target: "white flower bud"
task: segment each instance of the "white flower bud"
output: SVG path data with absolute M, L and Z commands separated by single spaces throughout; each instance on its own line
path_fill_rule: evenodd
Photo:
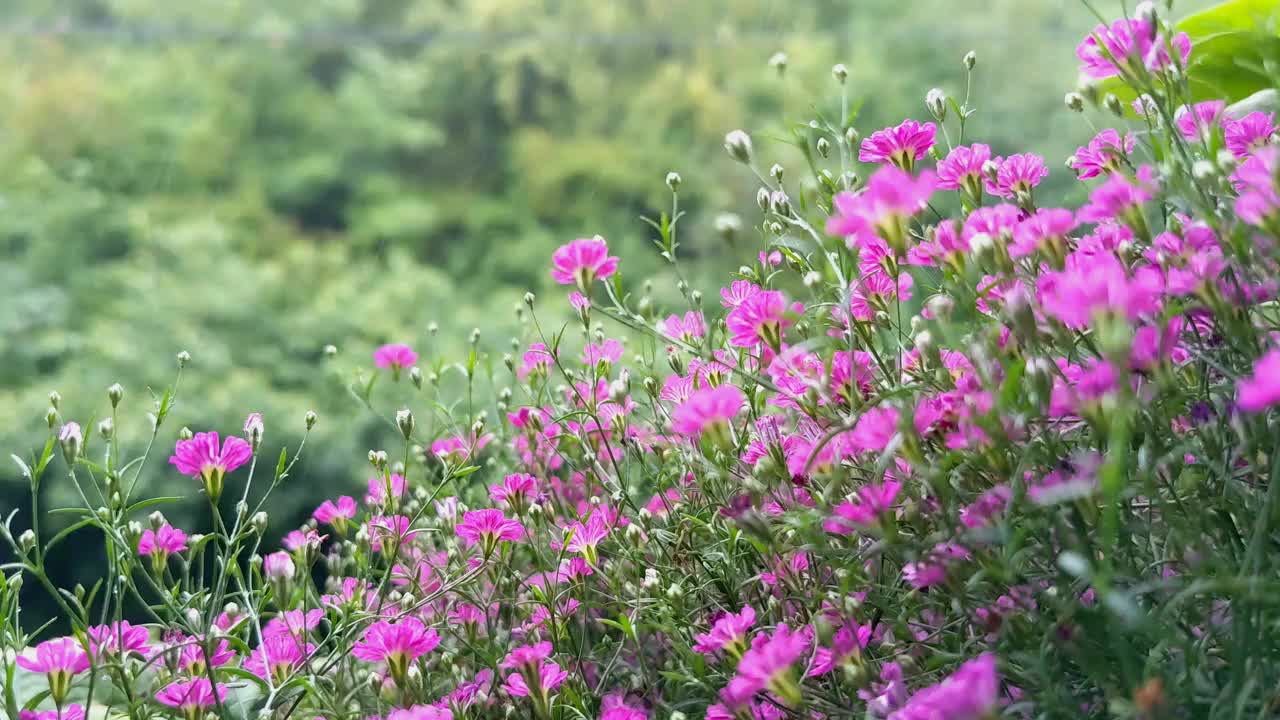
M 819 137 L 816 142 L 816 149 L 820 157 L 827 158 L 830 151 L 830 142 L 824 137 Z
M 114 383 L 107 388 L 107 391 L 109 400 L 113 408 L 117 407 L 123 396 L 124 390 L 120 383 Z
M 1079 92 L 1068 92 L 1064 97 L 1064 103 L 1069 110 L 1079 113 L 1084 111 L 1084 98 Z
M 972 70 L 976 65 L 976 52 L 971 50 L 963 57 L 963 62 L 967 70 Z
M 21 533 L 18 539 L 18 543 L 20 547 L 24 552 L 28 552 L 32 550 L 36 543 L 36 537 L 34 531 L 29 529 Z
M 724 146 L 729 155 L 735 160 L 745 164 L 751 162 L 753 154 L 752 142 L 748 134 L 742 130 L 734 130 L 725 135 Z
M 945 92 L 939 88 L 932 88 L 926 95 L 925 103 L 927 108 L 939 122 L 945 121 L 947 113 L 947 105 Z
M 176 354 L 176 359 L 180 368 L 184 367 L 191 359 L 190 353 L 184 350 Z
M 667 186 L 673 193 L 678 191 L 678 189 L 682 182 L 682 179 L 679 173 L 675 172 L 669 172 L 666 176 L 665 181 Z
M 837 64 L 833 65 L 831 72 L 833 76 L 840 84 L 844 84 L 846 82 L 848 75 L 847 67 L 843 64 Z
M 780 51 L 773 54 L 768 61 L 769 66 L 777 71 L 779 75 L 782 75 L 786 70 L 788 62 L 788 56 L 783 52 Z
M 307 430 L 312 429 L 316 423 L 318 418 L 317 414 L 313 411 L 308 411 L 304 417 L 305 426 Z
M 413 414 L 409 409 L 405 408 L 398 411 L 395 417 L 397 426 L 400 430 L 405 439 L 410 439 L 413 433 L 415 422 Z

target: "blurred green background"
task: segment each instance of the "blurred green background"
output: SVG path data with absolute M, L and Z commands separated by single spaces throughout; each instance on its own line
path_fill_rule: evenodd
M 143 480 L 145 494 L 190 495 L 187 506 L 165 508 L 171 519 L 195 529 L 202 523 L 194 484 L 164 463 L 179 427 L 237 432 L 248 411 L 264 413 L 269 455 L 299 440 L 308 408 L 321 414 L 306 460 L 271 509 L 278 533 L 303 520 L 322 497 L 361 490 L 367 449 L 395 446 L 383 423 L 359 411 L 342 382 L 382 342 L 409 341 L 428 363 L 461 355 L 472 327 L 483 327 L 482 345 L 503 353 L 516 326 L 513 308 L 526 290 L 538 291 L 545 313 L 565 296 L 546 276 L 550 251 L 561 242 L 598 233 L 608 238 L 630 281 L 653 276 L 656 294 L 672 292 L 639 217 L 670 207 L 664 174 L 682 173 L 683 247 L 704 290 L 714 291 L 713 275 L 754 256 L 761 239 L 747 220 L 737 247 L 727 247 L 712 229 L 718 213 L 751 214 L 756 184 L 720 147 L 724 133 L 740 126 L 753 133 L 763 166 L 797 157 L 769 138 L 818 109 L 836 115 L 840 97 L 829 68 L 845 62 L 863 134 L 908 116 L 928 120 L 922 98 L 932 86 L 964 94 L 963 54 L 978 55 L 971 139 L 989 142 L 998 153 L 1040 151 L 1053 169 L 1042 196 L 1062 198 L 1073 182 L 1062 161 L 1091 133 L 1088 124 L 1062 109 L 1062 96 L 1077 82 L 1073 47 L 1096 22 L 1079 0 L 273 0 L 25 0 L 0 4 L 0 442 L 0 509 L 26 508 L 27 488 L 7 454 L 27 455 L 46 438 L 47 393 L 61 392 L 64 416 L 86 422 L 108 412 L 104 388 L 117 381 L 127 389 L 119 431 L 133 453 L 147 434 L 148 390 L 171 382 L 179 349 L 193 354 L 179 403 Z M 92 554 L 65 553 L 57 572 L 65 579 L 96 572 Z M 59 477 L 43 489 L 45 507 L 74 504 L 72 488 Z M 789 58 L 783 75 L 767 62 L 778 51 Z M 322 347 L 338 346 L 338 359 L 325 362 Z

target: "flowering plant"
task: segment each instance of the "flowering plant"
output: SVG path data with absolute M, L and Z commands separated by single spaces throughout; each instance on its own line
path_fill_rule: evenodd
M 385 376 L 405 399 L 385 420 L 404 441 L 391 451 L 371 450 L 367 495 L 317 499 L 313 519 L 285 534 L 281 550 L 264 544 L 267 498 L 294 477 L 301 446 L 263 465 L 266 422 L 252 413 L 239 436 L 181 430 L 169 462 L 209 504 L 208 532 L 176 528 L 131 486 L 151 454 L 122 458 L 115 430 L 124 390 L 109 390 L 110 414 L 90 436 L 52 404 L 47 445 L 22 467 L 37 500 L 60 455 L 83 504 L 74 525 L 43 542 L 37 505 L 19 531 L 11 514 L 0 533 L 13 552 L 0 593 L 0 641 L 6 646 L 4 700 L 11 718 L 80 718 L 99 705 L 112 717 L 384 718 L 394 720 L 504 717 L 511 712 L 540 719 L 762 718 L 1263 717 L 1279 710 L 1280 458 L 1273 408 L 1280 403 L 1279 189 L 1275 117 L 1189 97 L 1185 78 L 1194 47 L 1145 3 L 1137 17 L 1097 27 L 1078 48 L 1084 75 L 1123 80 L 1138 97 L 1136 122 L 1100 131 L 1069 163 L 1088 194 L 1080 208 L 1043 206 L 1036 193 L 1049 165 L 1031 152 L 1003 155 L 966 136 L 971 100 L 928 94 L 929 122 L 912 119 L 862 138 L 850 125 L 841 66 L 841 123 L 815 118 L 798 138 L 811 173 L 795 183 L 780 165 L 761 173 L 749 134 L 730 132 L 725 149 L 760 179 L 759 262 L 741 267 L 711 300 L 680 279 L 681 307 L 667 309 L 623 280 L 624 264 L 600 237 L 570 241 L 551 256 L 548 275 L 570 293 L 549 312 L 529 293 L 520 356 L 506 356 L 507 386 L 485 399 L 479 345 L 463 363 L 424 371 L 408 345 L 385 345 L 350 391 L 374 413 L 373 381 Z M 89 528 L 103 537 L 104 579 L 91 590 L 56 588 L 43 563 L 72 533 Z M 51 638 L 23 631 L 16 592 L 29 578 L 57 604 L 70 631 Z M 661 254 L 680 278 L 680 176 L 671 174 L 672 211 L 653 221 Z M 177 381 L 150 416 L 155 445 L 175 409 Z M 16 671 L 42 675 L 47 689 L 20 698 Z M 574 318 L 558 330 L 544 323 L 560 314 Z M 448 375 L 467 388 L 455 399 Z

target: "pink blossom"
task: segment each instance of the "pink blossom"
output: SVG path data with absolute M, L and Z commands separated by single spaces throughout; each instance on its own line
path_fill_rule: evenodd
M 544 697 L 561 685 L 569 674 L 561 669 L 559 665 L 553 662 L 543 662 L 538 665 L 536 672 L 529 673 L 536 683 L 532 689 L 528 684 L 525 676 L 519 673 L 509 674 L 506 678 L 504 688 L 509 695 L 516 697 L 527 697 L 533 695 Z
M 959 560 L 969 560 L 970 554 L 963 547 L 950 543 L 940 543 L 926 556 L 916 562 L 908 563 L 903 567 L 902 575 L 912 587 L 919 589 L 925 588 L 945 582 L 950 566 Z
M 933 146 L 935 141 L 936 127 L 932 122 L 921 123 L 907 118 L 899 126 L 883 129 L 874 133 L 862 141 L 859 154 L 859 161 L 866 162 L 891 163 L 906 171 L 910 171 L 917 160 L 923 157 Z
M 916 692 L 907 702 L 905 706 L 888 716 L 888 720 L 982 720 L 993 716 L 999 708 L 1000 677 L 996 667 L 996 659 L 993 654 L 987 653 L 965 663 L 953 674 L 939 683 Z
M 1175 124 L 1182 135 L 1189 141 L 1207 141 L 1212 134 L 1213 129 L 1222 117 L 1226 106 L 1225 101 L 1218 100 L 1197 103 L 1192 106 L 1182 106 L 1175 112 Z
M 504 658 L 498 666 L 502 669 L 522 671 L 535 667 L 543 661 L 551 657 L 553 650 L 553 644 L 547 641 L 543 641 L 531 645 L 519 646 L 511 650 Z
M 598 544 L 608 536 L 611 530 L 602 512 L 593 512 L 586 523 L 576 522 L 566 529 L 567 541 L 564 546 L 567 551 L 582 554 L 590 565 L 596 565 L 597 549 Z
M 1241 379 L 1237 382 L 1237 403 L 1241 410 L 1252 413 L 1264 411 L 1275 405 L 1280 403 L 1280 349 L 1272 349 L 1265 353 L 1254 363 L 1252 375 Z
M 324 611 L 319 609 L 313 609 L 308 611 L 294 610 L 287 611 L 270 620 L 263 628 L 262 632 L 264 637 L 283 635 L 295 638 L 305 637 L 308 633 L 316 628 L 324 617 Z
M 961 509 L 960 516 L 961 522 L 966 527 L 971 529 L 988 525 L 997 516 L 1005 511 L 1012 497 L 1012 491 L 1006 485 L 997 485 L 984 493 L 972 504 Z
M 551 275 L 558 283 L 566 285 L 576 285 L 582 292 L 588 292 L 595 280 L 608 278 L 616 272 L 619 260 L 616 256 L 609 256 L 606 240 L 599 236 L 588 239 L 577 239 L 558 248 L 553 254 Z
M 413 366 L 418 361 L 418 355 L 411 347 L 405 344 L 386 344 L 379 347 L 374 353 L 375 366 L 381 369 L 391 369 L 395 371 Z
M 780 347 L 782 331 L 791 324 L 785 317 L 787 306 L 784 295 L 778 291 L 766 291 L 762 290 L 746 298 L 727 315 L 726 323 L 730 336 L 730 344 L 739 347 L 755 347 L 762 342 L 772 348 Z
M 1126 220 L 1131 213 L 1139 212 L 1143 204 L 1153 197 L 1157 189 L 1152 168 L 1147 165 L 1138 168 L 1136 181 L 1118 173 L 1112 174 L 1105 182 L 1090 193 L 1089 202 L 1079 210 L 1077 217 L 1080 222 L 1099 222 L 1109 220 Z
M 1000 162 L 994 192 L 1001 197 L 1013 199 L 1020 194 L 1029 194 L 1050 173 L 1042 157 L 1031 153 L 1011 155 Z
M 314 644 L 302 642 L 297 638 L 289 634 L 266 635 L 260 644 L 244 662 L 244 669 L 252 673 L 262 679 L 282 683 L 305 665 L 315 649 Z
M 503 541 L 520 542 L 526 530 L 518 520 L 507 518 L 500 509 L 483 509 L 466 512 L 462 521 L 455 526 L 455 533 L 463 539 L 467 547 L 481 543 L 487 555 L 498 543 Z
M 908 220 L 925 206 L 933 192 L 935 181 L 933 173 L 925 172 L 915 179 L 908 172 L 889 165 L 878 170 L 868 179 L 866 187 L 859 193 L 842 192 L 833 199 L 834 214 L 829 218 L 826 229 L 829 234 L 845 237 L 849 246 L 862 248 L 881 239 L 897 249 L 905 246 Z
M 21 654 L 17 655 L 16 662 L 18 666 L 30 672 L 65 676 L 69 682 L 70 677 L 89 669 L 90 661 L 80 642 L 73 637 L 60 637 L 40 643 L 35 649 L 34 658 Z
M 505 503 L 516 508 L 522 508 L 538 496 L 538 480 L 534 476 L 524 473 L 514 473 L 506 476 L 501 484 L 496 484 L 489 487 L 489 497 L 495 502 Z
M 590 343 L 585 346 L 582 358 L 582 362 L 588 366 L 593 367 L 603 364 L 608 365 L 618 362 L 623 353 L 623 345 L 616 340 L 611 338 L 605 340 L 602 344 Z
M 389 546 L 397 552 L 416 537 L 417 531 L 413 530 L 411 518 L 401 515 L 385 515 L 372 517 L 366 525 L 371 547 L 376 552 L 382 552 L 384 546 Z
M 1060 469 L 1052 471 L 1037 481 L 1028 472 L 1026 477 L 1027 496 L 1034 504 L 1044 506 L 1066 502 L 1091 495 L 1097 490 L 1098 484 L 1097 472 L 1102 462 L 1100 457 L 1094 453 L 1076 458 L 1073 469 Z
M 522 380 L 526 380 L 530 377 L 544 377 L 554 364 L 555 358 L 543 343 L 532 343 L 528 349 L 522 356 L 522 363 L 516 375 Z
M 775 692 L 782 690 L 781 681 L 795 663 L 801 659 L 812 644 L 811 636 L 803 630 L 793 631 L 785 624 L 779 624 L 772 636 L 760 635 L 752 642 L 752 647 L 744 654 L 737 667 L 737 671 L 728 688 L 731 697 L 748 698 L 755 693 L 768 689 Z
M 19 710 L 18 720 L 85 720 L 86 716 L 83 706 L 72 703 L 62 707 L 61 712 L 57 709 L 41 711 L 29 710 Z
M 1271 143 L 1277 131 L 1277 126 L 1273 114 L 1255 110 L 1239 120 L 1225 122 L 1225 145 L 1237 159 L 1243 159 Z
M 901 484 L 893 480 L 888 480 L 881 484 L 866 485 L 859 489 L 857 502 L 845 501 L 834 507 L 832 516 L 825 521 L 823 527 L 829 532 L 840 534 L 848 534 L 858 528 L 864 528 L 874 525 L 882 515 L 890 510 L 901 489 Z
M 1120 19 L 1113 22 L 1110 27 L 1099 24 L 1093 31 L 1077 48 L 1076 53 L 1081 62 L 1080 70 L 1087 76 L 1096 79 L 1102 79 L 1122 74 L 1122 68 L 1145 68 L 1149 70 L 1164 69 L 1172 63 L 1167 48 L 1170 43 L 1179 56 L 1179 66 L 1185 67 L 1191 51 L 1191 43 L 1188 34 L 1180 32 L 1167 43 L 1163 35 L 1153 31 L 1149 20 L 1129 19 Z
M 289 553 L 284 551 L 280 551 L 267 555 L 263 560 L 263 574 L 269 581 L 290 581 L 296 576 L 296 569 L 293 561 Z
M 434 629 L 425 627 L 421 621 L 413 617 L 406 617 L 396 622 L 378 621 L 370 625 L 352 648 L 351 654 L 358 659 L 374 663 L 386 663 L 392 674 L 398 680 L 404 677 L 410 663 L 435 649 L 440 644 L 440 637 Z
M 976 143 L 970 146 L 959 146 L 950 151 L 946 158 L 937 164 L 937 188 L 953 190 L 965 189 L 974 197 L 979 196 L 985 184 L 984 165 L 992 159 L 991 148 L 984 144 Z
M 404 495 L 406 490 L 406 481 L 403 475 L 393 473 L 388 476 L 383 476 L 370 478 L 367 483 L 368 492 L 364 499 L 365 504 L 374 507 L 382 507 L 387 505 L 389 498 L 401 499 Z
M 736 280 L 731 283 L 729 287 L 721 289 L 722 305 L 729 309 L 735 308 L 748 298 L 762 290 L 759 286 L 747 280 Z
M 1072 211 L 1059 208 L 1043 208 L 1016 225 L 1013 232 L 1014 241 L 1009 247 L 1010 257 L 1019 258 L 1034 254 L 1052 244 L 1062 245 L 1068 235 L 1077 226 Z
M 216 501 L 221 492 L 224 477 L 249 461 L 252 456 L 252 449 L 248 442 L 236 436 L 228 436 L 219 448 L 219 434 L 215 432 L 201 432 L 186 440 L 179 440 L 176 444 L 174 454 L 169 460 L 180 472 L 203 481 L 210 498 Z
M 140 556 L 158 555 L 163 557 L 186 550 L 187 535 L 182 530 L 165 523 L 157 530 L 145 529 L 139 539 L 138 552 Z
M 1072 166 L 1080 179 L 1088 179 L 1104 174 L 1111 174 L 1120 169 L 1128 156 L 1136 148 L 1136 139 L 1127 132 L 1123 139 L 1115 129 L 1105 129 L 1096 135 L 1086 146 L 1078 148 L 1072 160 Z
M 347 522 L 355 518 L 357 510 L 356 502 L 351 496 L 340 496 L 336 504 L 331 500 L 325 500 L 313 513 L 313 518 L 318 522 L 331 525 L 341 534 Z
M 228 689 L 221 683 L 213 687 L 208 678 L 200 677 L 189 680 L 183 680 L 172 682 L 157 692 L 156 699 L 159 703 L 169 707 L 179 708 L 190 717 L 196 711 L 205 710 L 226 699 Z
M 1162 287 L 1162 281 L 1158 269 L 1147 266 L 1138 269 L 1131 278 L 1121 262 L 1111 253 L 1088 255 L 1077 252 L 1068 258 L 1066 268 L 1059 272 L 1047 272 L 1040 276 L 1037 289 L 1040 301 L 1046 313 L 1074 329 L 1084 329 L 1098 313 L 1110 312 L 1133 320 L 1145 315 L 1154 315 L 1159 309 Z
M 710 632 L 696 635 L 693 649 L 697 652 L 707 655 L 712 655 L 720 651 L 736 647 L 740 648 L 746 638 L 747 633 L 754 624 L 756 619 L 756 613 L 752 607 L 746 606 L 738 613 L 726 613 L 716 620 L 712 626 Z
M 727 384 L 712 388 L 707 388 L 695 391 L 691 396 L 676 408 L 672 415 L 672 428 L 675 432 L 688 437 L 696 437 L 714 427 L 727 427 L 745 404 L 745 397 L 740 389 L 733 385 Z
M 447 708 L 425 705 L 415 705 L 408 708 L 400 708 L 392 710 L 387 714 L 385 720 L 453 720 L 453 713 Z
M 132 625 L 127 621 L 89 627 L 86 632 L 90 652 L 94 658 L 107 658 L 136 653 L 147 656 L 149 650 L 150 633 L 146 627 Z
M 1280 216 L 1280 194 L 1276 191 L 1275 178 L 1280 170 L 1280 148 L 1268 146 L 1260 149 L 1246 159 L 1236 170 L 1231 179 L 1239 191 L 1239 196 L 1236 200 L 1234 210 L 1242 220 L 1253 225 L 1262 226 Z
M 706 331 L 706 325 L 701 312 L 689 311 L 682 317 L 672 314 L 659 324 L 658 331 L 665 336 L 687 342 L 703 337 Z
M 308 552 L 318 550 L 328 536 L 319 534 L 315 529 L 307 528 L 302 530 L 295 530 L 288 532 L 281 543 L 290 551 L 299 551 Z

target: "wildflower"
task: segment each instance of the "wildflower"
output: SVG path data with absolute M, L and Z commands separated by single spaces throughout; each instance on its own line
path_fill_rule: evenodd
M 706 655 L 712 655 L 720 651 L 725 651 L 735 657 L 740 656 L 745 648 L 745 641 L 747 633 L 756 621 L 756 613 L 752 607 L 746 606 L 738 613 L 726 613 L 716 620 L 709 632 L 696 635 L 693 650 Z
M 130 653 L 134 653 L 145 656 L 149 653 L 150 634 L 147 628 L 131 625 L 127 620 L 115 623 L 89 627 L 86 631 L 90 655 L 95 659 L 102 660 L 121 657 Z
M 265 429 L 264 421 L 260 413 L 255 412 L 248 415 L 243 427 L 243 433 L 251 448 L 255 450 L 260 445 Z
M 742 657 L 738 665 L 736 674 L 726 689 L 733 696 L 744 698 L 766 689 L 781 698 L 788 705 L 794 706 L 800 703 L 800 688 L 790 670 L 811 646 L 812 640 L 805 631 L 791 631 L 786 624 L 779 624 L 772 636 L 758 635 L 751 648 Z
M 384 547 L 389 547 L 397 552 L 402 549 L 416 537 L 417 532 L 412 529 L 412 522 L 409 518 L 402 515 L 392 515 L 390 516 L 377 516 L 370 519 L 367 525 L 367 530 L 370 536 L 371 548 L 377 552 L 382 552 Z
M 1031 153 L 1011 155 L 1000 162 L 994 189 L 994 193 L 1005 198 L 1014 199 L 1022 195 L 1030 196 L 1032 190 L 1050 173 L 1042 157 Z
M 936 125 L 931 122 L 921 123 L 907 118 L 899 126 L 881 129 L 862 141 L 858 159 L 863 162 L 891 163 L 905 171 L 911 171 L 916 161 L 925 155 L 935 145 Z
M 1225 122 L 1224 126 L 1225 146 L 1238 159 L 1243 159 L 1272 143 L 1277 130 L 1274 114 L 1255 110 L 1239 120 Z
M 168 461 L 182 473 L 202 480 L 207 494 L 211 501 L 217 503 L 222 491 L 225 475 L 235 470 L 249 461 L 252 456 L 252 450 L 248 442 L 238 437 L 228 436 L 219 448 L 219 434 L 215 432 L 196 433 L 190 440 L 180 440 L 176 443 L 174 455 Z
M 90 668 L 90 660 L 79 641 L 73 637 L 62 637 L 43 642 L 36 646 L 34 658 L 21 654 L 16 657 L 17 665 L 27 671 L 45 674 L 51 698 L 59 705 L 67 697 L 74 676 Z
M 968 528 L 973 529 L 990 524 L 993 519 L 1007 508 L 1012 497 L 1012 492 L 1010 488 L 1004 485 L 997 485 L 981 495 L 974 503 L 961 509 L 960 518 L 963 525 Z
M 1064 252 L 1067 235 L 1077 226 L 1072 211 L 1059 208 L 1043 208 L 1016 225 L 1013 232 L 1014 241 L 1009 247 L 1009 255 L 1013 258 L 1020 258 L 1039 252 L 1045 252 L 1051 256 L 1061 256 Z
M 291 556 L 286 551 L 279 551 L 265 557 L 263 564 L 264 576 L 271 581 L 290 581 L 296 576 L 296 570 Z
M 436 630 L 425 627 L 421 621 L 413 617 L 407 617 L 395 623 L 381 620 L 370 625 L 352 648 L 352 656 L 371 663 L 386 663 L 390 673 L 397 683 L 402 685 L 410 663 L 435 649 L 440 644 L 440 638 Z
M 78 457 L 84 445 L 82 429 L 78 423 L 68 421 L 60 429 L 58 435 L 64 458 L 69 465 L 74 463 Z
M 1180 66 L 1185 67 L 1191 51 L 1190 37 L 1181 31 L 1168 41 L 1162 34 L 1153 31 L 1151 19 L 1118 19 L 1108 27 L 1101 24 L 1095 27 L 1094 32 L 1077 47 L 1076 53 L 1081 62 L 1081 72 L 1092 79 L 1103 79 L 1119 75 L 1124 71 L 1133 72 L 1141 68 L 1149 70 L 1161 70 L 1171 65 L 1172 61 L 1166 48 L 1166 41 L 1178 53 Z
M 701 312 L 689 311 L 682 317 L 675 315 L 671 315 L 664 321 L 659 324 L 658 331 L 665 336 L 683 341 L 687 343 L 704 336 L 706 331 L 706 325 Z
M 1067 266 L 1063 271 L 1043 273 L 1038 282 L 1038 295 L 1046 313 L 1074 329 L 1083 329 L 1100 313 L 1110 313 L 1133 320 L 1144 315 L 1154 315 L 1158 310 L 1161 296 L 1162 282 L 1158 269 L 1150 267 L 1141 268 L 1130 278 L 1122 263 L 1111 253 L 1089 255 L 1078 252 L 1068 258 Z
M 1244 161 L 1236 170 L 1231 178 L 1240 193 L 1233 208 L 1241 220 L 1256 226 L 1264 226 L 1275 221 L 1280 215 L 1280 193 L 1277 193 L 1275 179 L 1280 168 L 1280 150 L 1272 145 L 1260 149 Z
M 595 566 L 597 562 L 597 544 L 609 535 L 611 528 L 605 520 L 602 512 L 594 512 L 588 519 L 585 525 L 580 522 L 576 522 L 565 531 L 568 537 L 565 546 L 566 550 L 581 554 L 590 566 Z
M 468 511 L 463 515 L 463 521 L 455 526 L 455 533 L 463 539 L 467 547 L 481 543 L 483 557 L 488 557 L 501 541 L 520 542 L 524 536 L 525 528 L 519 521 L 507 518 L 500 509 L 483 509 L 482 510 Z
M 907 222 L 927 204 L 935 185 L 934 175 L 926 171 L 916 178 L 899 168 L 890 166 L 879 169 L 868 180 L 866 188 L 856 194 L 848 192 L 840 193 L 833 200 L 835 214 L 827 221 L 827 232 L 833 235 L 844 236 L 850 248 L 864 248 L 880 239 L 899 254 L 905 253 L 908 235 Z
M 535 697 L 545 704 L 551 691 L 560 686 L 569 674 L 562 670 L 558 664 L 553 662 L 539 662 L 534 671 L 529 673 L 527 678 L 525 674 L 517 673 L 508 674 L 503 688 L 511 695 L 517 697 Z
M 357 509 L 355 500 L 349 496 L 341 496 L 335 504 L 332 500 L 326 500 L 313 512 L 312 517 L 318 522 L 330 525 L 338 535 L 344 535 L 348 524 L 355 517 Z
M 725 384 L 717 387 L 698 390 L 676 408 L 672 415 L 672 431 L 688 437 L 694 438 L 709 434 L 715 441 L 726 445 L 730 442 L 731 422 L 742 408 L 746 401 L 742 391 L 733 385 Z
M 139 539 L 138 548 L 138 554 L 145 557 L 149 555 L 152 559 L 153 568 L 157 574 L 162 573 L 168 558 L 170 554 L 181 552 L 187 549 L 187 535 L 182 531 L 166 523 L 156 530 L 148 529 L 144 530 Z
M 538 480 L 534 476 L 524 473 L 514 473 L 506 476 L 501 484 L 496 484 L 489 487 L 489 495 L 491 500 L 508 504 L 513 508 L 517 515 L 521 514 L 528 504 L 536 499 L 538 494 Z
M 998 709 L 1000 679 L 996 666 L 995 656 L 989 653 L 966 662 L 953 674 L 939 683 L 916 692 L 903 707 L 888 716 L 888 720 L 984 720 L 994 715 Z
M 227 687 L 219 682 L 215 687 L 206 676 L 188 680 L 173 681 L 157 692 L 156 699 L 160 704 L 181 710 L 186 720 L 197 720 L 211 707 L 225 700 L 227 695 Z
M 522 380 L 526 380 L 531 377 L 538 378 L 545 378 L 556 359 L 543 343 L 532 343 L 522 357 L 522 364 L 517 373 L 517 377 Z
M 648 720 L 649 716 L 644 709 L 635 707 L 627 703 L 625 697 L 620 693 L 612 693 L 605 696 L 602 701 L 600 720 Z
M 1056 504 L 1091 495 L 1098 487 L 1097 471 L 1101 466 L 1101 458 L 1094 453 L 1078 457 L 1073 463 L 1073 469 L 1060 469 L 1052 471 L 1036 482 L 1029 472 L 1026 478 L 1027 496 L 1034 504 L 1043 506 Z
M 823 529 L 836 534 L 848 534 L 858 527 L 865 528 L 874 525 L 883 514 L 890 510 L 901 488 L 901 484 L 893 480 L 888 480 L 881 484 L 866 485 L 858 490 L 858 502 L 845 501 L 833 508 L 833 515 L 824 522 Z
M 303 638 L 312 630 L 316 628 L 324 617 L 324 611 L 319 609 L 314 609 L 307 611 L 293 610 L 287 611 L 271 619 L 263 628 L 262 633 L 264 637 L 275 636 L 287 636 L 297 640 Z
M 1182 106 L 1175 112 L 1175 125 L 1184 138 L 1191 141 L 1207 142 L 1212 135 L 1212 130 L 1219 122 L 1226 107 L 1226 102 L 1219 100 L 1196 103 L 1192 106 Z
M 368 492 L 364 498 L 365 504 L 374 507 L 386 507 L 389 499 L 393 498 L 398 500 L 404 496 L 407 486 L 406 481 L 403 475 L 392 473 L 393 474 L 370 478 L 367 484 Z M 354 507 L 351 515 L 354 517 Z
M 814 658 L 805 677 L 817 677 L 827 674 L 857 654 L 861 649 L 865 649 L 870 641 L 872 633 L 871 626 L 855 626 L 846 623 L 833 633 L 829 647 L 817 646 L 814 651 Z
M 584 293 L 589 293 L 595 280 L 608 278 L 616 272 L 619 259 L 615 256 L 609 256 L 606 240 L 599 236 L 588 239 L 578 239 L 560 247 L 553 254 L 551 275 L 559 284 L 575 285 Z
M 290 678 L 294 673 L 303 668 L 315 649 L 314 644 L 302 642 L 297 638 L 289 634 L 275 634 L 264 636 L 261 643 L 244 662 L 244 669 L 265 681 L 281 684 Z
M 609 338 L 605 340 L 602 344 L 590 343 L 586 345 L 582 358 L 583 363 L 590 367 L 608 367 L 620 360 L 623 352 L 623 346 L 617 340 Z
M 908 563 L 904 566 L 902 572 L 904 579 L 915 588 L 920 589 L 939 584 L 946 580 L 950 566 L 959 560 L 966 560 L 970 558 L 969 552 L 962 547 L 953 543 L 940 543 L 933 548 L 928 555 L 916 562 Z
M 776 350 L 780 347 L 782 331 L 791 324 L 785 317 L 787 307 L 785 298 L 781 292 L 761 290 L 745 299 L 730 312 L 726 318 L 726 325 L 730 335 L 730 344 L 734 346 L 752 348 L 763 342 L 770 348 Z
M 988 185 L 984 173 L 984 165 L 992 159 L 991 147 L 984 144 L 976 143 L 970 146 L 959 146 L 950 151 L 946 158 L 937 164 L 937 187 L 941 189 L 963 190 L 968 198 L 975 203 L 981 198 L 984 185 Z
M 1105 129 L 1097 134 L 1085 147 L 1078 147 L 1072 161 L 1072 166 L 1080 180 L 1087 179 L 1118 171 L 1136 147 L 1136 140 L 1132 134 L 1126 133 L 1123 139 L 1115 129 Z
M 60 709 L 40 711 L 30 710 L 19 710 L 18 720 L 85 720 L 86 714 L 82 705 L 72 703 L 64 706 Z
M 1265 353 L 1253 366 L 1253 375 L 1237 381 L 1237 404 L 1243 411 L 1253 413 L 1260 412 L 1280 403 L 1280 349 L 1272 349 Z
M 379 347 L 374 353 L 374 361 L 377 368 L 392 370 L 394 377 L 398 379 L 400 371 L 414 365 L 418 359 L 417 353 L 409 346 L 405 344 L 386 344 Z
M 729 287 L 721 289 L 722 305 L 731 310 L 739 306 L 747 299 L 756 293 L 761 292 L 761 288 L 752 282 L 745 280 L 736 280 L 731 283 Z
M 384 720 L 453 720 L 453 714 L 449 709 L 427 705 L 415 705 L 408 708 L 400 708 L 390 711 Z

